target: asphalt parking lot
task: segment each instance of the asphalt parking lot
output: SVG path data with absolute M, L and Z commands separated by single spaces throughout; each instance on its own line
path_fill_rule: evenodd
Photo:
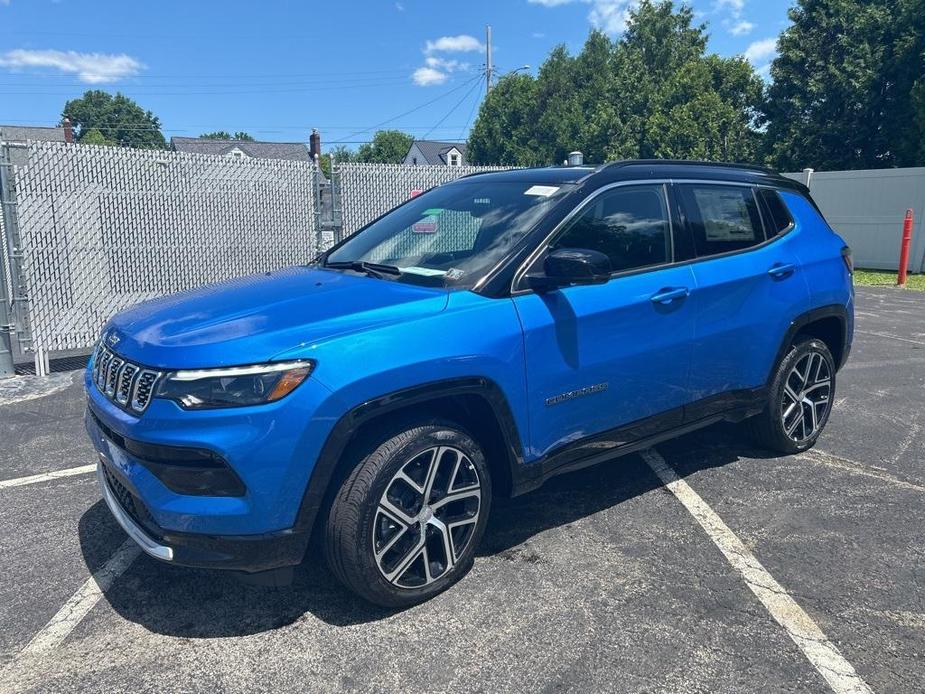
M 79 374 L 54 374 L 56 392 L 42 397 L 27 384 L 0 392 L 0 549 L 4 565 L 0 596 L 0 690 L 53 692 L 272 691 L 481 691 L 734 692 L 923 691 L 925 672 L 925 293 L 859 287 L 857 332 L 851 360 L 839 376 L 835 409 L 818 447 L 800 456 L 776 458 L 747 444 L 734 426 L 722 425 L 658 446 L 654 454 L 683 485 L 666 489 L 648 456 L 635 455 L 553 480 L 537 492 L 496 504 L 486 538 L 470 576 L 426 605 L 393 613 L 360 603 L 335 582 L 315 554 L 308 558 L 290 589 L 247 586 L 226 575 L 168 567 L 134 551 L 101 501 L 94 475 L 86 472 L 3 487 L 3 482 L 87 465 L 95 460 L 82 428 L 83 398 Z M 793 618 L 794 604 L 854 671 L 852 679 L 811 657 L 815 636 L 801 646 L 780 621 Z M 762 583 L 736 562 L 757 560 L 774 583 Z M 684 499 L 700 499 L 726 530 L 696 513 Z M 94 572 L 105 591 L 101 599 L 90 577 Z M 738 545 L 724 551 L 717 534 Z

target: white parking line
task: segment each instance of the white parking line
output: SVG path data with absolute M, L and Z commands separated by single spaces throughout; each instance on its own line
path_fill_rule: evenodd
M 111 558 L 86 581 L 51 619 L 41 631 L 37 633 L 19 655 L 36 655 L 49 652 L 59 646 L 98 602 L 113 583 L 132 563 L 140 555 L 140 549 L 132 540 L 126 540 L 116 551 Z
M 6 480 L 0 480 L 0 489 L 15 487 L 38 483 L 55 479 L 94 472 L 96 469 L 96 464 L 91 464 L 82 466 L 17 478 Z
M 871 690 L 818 626 L 762 565 L 704 500 L 672 469 L 657 451 L 649 448 L 640 454 L 665 485 L 693 516 L 730 563 L 742 577 L 746 584 L 837 694 L 873 694 Z
M 918 340 L 906 338 L 888 333 L 868 331 L 856 330 L 855 333 L 866 335 L 880 337 L 918 345 L 925 346 L 925 342 Z

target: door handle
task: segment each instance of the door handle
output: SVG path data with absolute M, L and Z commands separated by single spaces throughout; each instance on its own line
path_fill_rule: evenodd
M 675 288 L 665 288 L 660 290 L 649 298 L 654 303 L 665 305 L 669 304 L 676 300 L 680 300 L 686 298 L 690 293 L 688 287 L 679 287 Z
M 777 263 L 768 270 L 768 275 L 774 278 L 784 278 L 794 273 L 797 269 L 796 265 L 789 263 Z

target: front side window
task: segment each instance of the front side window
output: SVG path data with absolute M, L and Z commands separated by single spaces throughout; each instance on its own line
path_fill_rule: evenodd
M 720 254 L 743 249 L 762 243 L 765 239 L 755 198 L 751 187 L 723 185 L 692 184 L 679 186 L 693 236 L 697 256 L 702 257 Z
M 504 257 L 574 186 L 570 184 L 542 185 L 513 181 L 497 182 L 472 178 L 443 185 L 421 194 L 377 220 L 356 234 L 327 256 L 324 265 L 341 265 L 359 262 L 390 266 L 392 275 L 399 281 L 436 286 L 469 288 Z
M 594 198 L 584 210 L 570 222 L 561 235 L 553 243 L 550 249 L 575 248 L 596 250 L 609 256 L 613 271 L 625 271 L 663 264 L 671 261 L 671 234 L 668 213 L 663 186 L 659 185 L 621 187 L 605 192 Z

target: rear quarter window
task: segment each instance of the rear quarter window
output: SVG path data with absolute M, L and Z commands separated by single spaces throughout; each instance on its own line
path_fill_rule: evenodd
M 758 193 L 765 206 L 765 212 L 767 233 L 769 238 L 776 236 L 788 230 L 793 225 L 793 219 L 781 197 L 777 191 L 769 189 L 760 189 Z

